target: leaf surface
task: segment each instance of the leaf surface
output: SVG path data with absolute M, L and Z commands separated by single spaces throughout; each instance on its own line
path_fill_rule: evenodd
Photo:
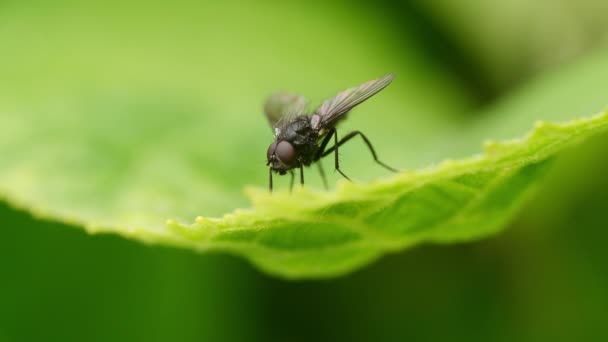
M 401 249 L 426 241 L 444 243 L 477 239 L 499 231 L 504 226 L 544 174 L 553 157 L 564 149 L 585 139 L 608 129 L 608 116 L 603 113 L 587 119 L 580 119 L 562 124 L 537 122 L 533 131 L 524 138 L 505 142 L 487 142 L 483 155 L 457 161 L 448 161 L 428 169 L 403 173 L 390 179 L 363 184 L 341 183 L 335 193 L 316 192 L 305 189 L 291 193 L 268 194 L 265 190 L 257 188 L 247 191 L 255 206 L 249 210 L 238 210 L 219 219 L 199 217 L 194 224 L 189 225 L 170 220 L 167 225 L 168 233 L 175 243 L 203 250 L 229 251 L 245 256 L 267 271 L 289 277 L 329 276 L 346 272 L 387 252 Z
M 290 278 L 335 276 L 350 271 L 388 252 L 397 251 L 424 241 L 449 242 L 476 239 L 501 230 L 542 175 L 553 157 L 566 147 L 606 130 L 605 114 L 561 124 L 550 123 L 590 113 L 605 105 L 606 55 L 580 69 L 523 91 L 523 98 L 507 102 L 479 119 L 461 116 L 471 108 L 471 101 L 451 78 L 439 72 L 414 45 L 415 39 L 407 34 L 395 36 L 379 15 L 361 8 L 342 18 L 340 6 L 328 4 L 321 13 L 307 7 L 246 5 L 235 13 L 228 1 L 203 10 L 190 1 L 168 9 L 124 4 L 121 10 L 99 3 L 97 8 L 61 1 L 40 13 L 35 8 L 13 3 L 2 11 L 0 35 L 5 52 L 0 63 L 0 197 L 12 205 L 51 220 L 71 222 L 93 232 L 112 232 L 140 241 L 172 245 L 203 251 L 219 251 L 242 255 L 266 271 Z M 384 161 L 393 166 L 420 169 L 388 177 L 355 147 L 341 147 L 342 163 L 358 183 L 344 183 L 334 174 L 329 178 L 338 188 L 327 193 L 315 190 L 321 182 L 309 172 L 307 187 L 292 194 L 280 191 L 271 196 L 266 191 L 265 151 L 273 136 L 260 110 L 265 96 L 284 87 L 305 94 L 318 103 L 340 90 L 393 71 L 398 76 L 390 87 L 353 111 L 340 130 L 364 128 Z M 484 139 L 518 136 L 536 119 L 545 119 L 524 140 L 487 144 L 485 154 L 470 158 Z M 245 32 L 224 23 L 234 21 L 257 29 Z M 371 33 L 359 25 L 363 19 L 376 29 Z M 553 85 L 566 85 L 556 97 Z M 248 203 L 241 190 L 246 186 L 252 208 Z M 307 22 L 307 33 L 302 35 L 301 22 Z M 457 158 L 426 168 L 432 162 Z M 292 41 L 298 41 L 299 52 L 294 52 Z

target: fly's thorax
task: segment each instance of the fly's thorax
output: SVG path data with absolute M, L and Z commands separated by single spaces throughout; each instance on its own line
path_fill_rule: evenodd
M 300 143 L 303 137 L 307 137 L 311 130 L 310 121 L 307 116 L 299 116 L 285 123 L 280 129 L 280 134 L 276 135 L 278 140 L 284 140 L 292 142 L 296 144 Z

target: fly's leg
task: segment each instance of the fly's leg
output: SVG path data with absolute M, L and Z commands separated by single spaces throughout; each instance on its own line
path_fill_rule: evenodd
M 321 157 L 325 157 L 331 153 L 335 150 L 336 156 L 336 169 L 343 175 L 344 175 L 338 168 L 338 157 L 337 155 L 338 147 L 345 143 L 354 137 L 360 135 L 364 141 L 371 153 L 373 157 L 375 162 L 387 169 L 393 172 L 400 172 L 396 169 L 391 167 L 379 160 L 375 151 L 371 143 L 367 137 L 363 133 L 359 131 L 353 131 L 346 135 L 339 142 L 337 139 L 337 133 L 335 137 L 336 144 L 327 150 L 322 152 Z
M 273 188 L 273 182 L 272 171 L 272 167 L 270 167 L 269 170 L 269 190 L 272 194 Z
M 304 176 L 303 165 L 300 161 L 300 181 L 302 188 L 304 185 Z
M 345 178 L 350 181 L 352 180 L 347 176 L 340 170 L 339 163 L 339 157 L 338 148 L 341 144 L 344 139 L 343 140 L 339 142 L 338 140 L 338 136 L 337 132 L 334 127 L 333 132 L 334 130 L 334 146 L 328 150 L 324 152 L 322 156 L 324 156 L 332 152 L 333 150 L 335 157 L 335 170 L 336 170 Z
M 290 172 L 290 192 L 292 192 L 294 184 L 294 174 L 293 170 L 288 171 Z
M 324 157 L 324 152 L 327 145 L 333 136 L 336 132 L 335 128 L 332 128 L 323 139 L 321 144 L 318 149 L 313 160 L 315 161 L 319 160 L 323 155 Z
M 323 153 L 329 142 L 333 136 L 336 132 L 335 128 L 332 128 L 323 139 L 313 159 L 313 161 L 316 161 L 318 166 L 319 172 L 323 181 L 324 185 L 326 189 L 329 189 L 327 181 L 322 165 L 319 160 L 323 155 Z
M 321 158 L 326 156 L 330 153 L 335 151 L 335 169 L 344 177 L 349 180 L 351 179 L 343 173 L 339 168 L 338 147 L 340 144 L 338 140 L 337 132 L 335 128 L 331 128 L 331 129 L 324 138 L 315 157 L 315 161 Z M 330 150 L 325 150 L 329 141 L 333 137 L 335 142 L 334 146 L 329 149 Z M 324 180 L 325 182 L 325 178 L 323 175 Z
M 319 159 L 317 162 L 316 161 L 319 171 L 320 175 L 323 181 L 325 189 L 327 190 L 329 189 L 327 181 L 323 167 Z

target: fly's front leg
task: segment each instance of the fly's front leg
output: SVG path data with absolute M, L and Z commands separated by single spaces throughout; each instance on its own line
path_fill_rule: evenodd
M 272 194 L 273 188 L 273 182 L 272 171 L 272 167 L 270 167 L 269 170 L 269 190 Z
M 299 165 L 300 171 L 300 181 L 302 188 L 304 185 L 304 175 L 303 168 L 304 166 L 301 160 L 299 160 L 300 167 Z

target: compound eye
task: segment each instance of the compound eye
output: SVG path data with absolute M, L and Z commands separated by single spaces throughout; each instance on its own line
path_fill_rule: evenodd
M 296 153 L 295 149 L 292 144 L 286 141 L 280 141 L 276 147 L 275 154 L 285 165 L 293 165 L 296 160 Z
M 270 145 L 267 151 L 267 159 L 269 162 L 272 156 L 275 151 L 277 145 L 276 142 Z

